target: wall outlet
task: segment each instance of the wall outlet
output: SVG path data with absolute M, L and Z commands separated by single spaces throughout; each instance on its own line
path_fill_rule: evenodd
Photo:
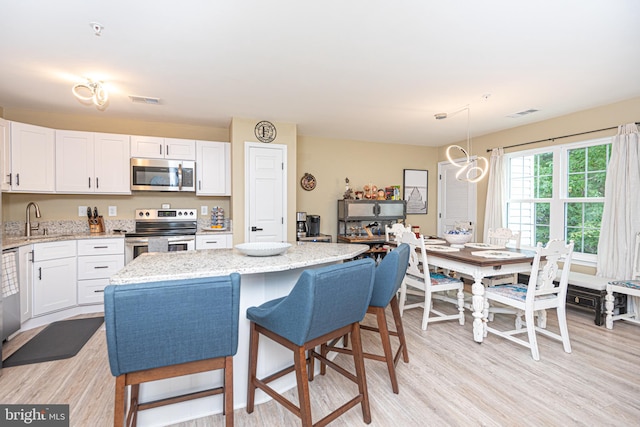
M 208 206 L 201 206 L 201 215 L 208 215 Z
M 87 217 L 87 206 L 78 206 L 78 216 L 81 217 Z
M 108 206 L 108 216 L 117 216 L 117 206 Z

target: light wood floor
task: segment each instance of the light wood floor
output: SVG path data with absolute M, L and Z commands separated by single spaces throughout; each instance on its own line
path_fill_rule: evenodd
M 595 326 L 590 312 L 569 308 L 568 319 L 573 353 L 564 354 L 561 343 L 539 336 L 541 361 L 533 362 L 528 349 L 491 335 L 481 345 L 472 341 L 470 313 L 464 326 L 451 322 L 431 324 L 427 332 L 420 330 L 421 309 L 406 311 L 404 318 L 410 356 L 410 364 L 398 363 L 400 395 L 392 394 L 385 365 L 379 362 L 365 361 L 372 415 L 372 426 L 606 426 L 637 425 L 640 417 L 640 327 L 623 322 L 615 322 L 613 330 Z M 3 369 L 0 379 L 0 402 L 6 404 L 24 404 L 69 403 L 71 426 L 106 426 L 112 424 L 114 380 L 109 371 L 104 331 L 101 327 L 77 356 L 71 359 Z M 325 377 L 317 377 L 311 384 L 314 421 L 343 403 L 344 391 L 354 394 L 355 386 L 329 369 Z M 252 415 L 240 408 L 234 413 L 237 426 L 299 426 L 298 419 L 273 401 L 258 406 Z M 354 408 L 334 422 L 334 426 L 364 425 L 360 408 Z M 3 353 L 4 359 L 39 330 L 33 329 L 4 344 Z M 222 415 L 217 415 L 179 425 L 183 427 L 223 425 Z M 374 334 L 365 331 L 365 349 L 377 349 Z M 512 317 L 496 315 L 496 325 L 512 323 Z M 549 313 L 549 328 L 556 328 L 555 317 Z M 336 360 L 347 363 L 346 356 L 340 355 Z M 287 396 L 296 401 L 292 390 Z

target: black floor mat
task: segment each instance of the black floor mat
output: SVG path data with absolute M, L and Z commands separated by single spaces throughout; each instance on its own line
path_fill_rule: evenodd
M 7 367 L 38 363 L 69 358 L 75 356 L 91 337 L 104 321 L 104 317 L 97 317 L 93 318 L 77 319 L 54 322 L 49 325 L 5 360 L 1 363 L 3 367 Z

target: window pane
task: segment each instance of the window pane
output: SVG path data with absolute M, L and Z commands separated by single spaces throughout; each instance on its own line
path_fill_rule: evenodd
M 569 160 L 568 171 L 569 173 L 582 172 L 585 170 L 586 149 L 582 148 L 583 149 L 577 149 L 569 150 Z
M 578 203 L 568 203 L 566 207 L 567 211 L 566 216 L 566 221 L 567 227 L 579 227 L 583 223 L 582 208 L 582 204 Z
M 600 227 L 603 208 L 603 203 L 597 202 L 591 203 L 566 203 L 566 240 L 574 240 L 574 251 L 591 254 L 596 254 L 600 231 Z
M 548 175 L 538 177 L 538 187 L 537 198 L 552 198 L 552 189 L 553 183 L 552 176 Z
M 588 160 L 587 171 L 605 171 L 607 167 L 609 156 L 608 152 L 611 144 L 604 144 L 602 145 L 593 146 L 588 148 Z
M 549 235 L 550 237 L 549 227 L 547 226 L 536 226 L 536 237 L 535 242 L 531 245 L 534 246 L 538 243 L 537 242 L 541 242 L 545 245 L 550 239 Z
M 605 172 L 593 172 L 587 174 L 587 197 L 604 197 L 606 174 Z
M 583 173 L 577 173 L 568 175 L 568 192 L 567 197 L 584 197 L 585 189 L 585 182 Z

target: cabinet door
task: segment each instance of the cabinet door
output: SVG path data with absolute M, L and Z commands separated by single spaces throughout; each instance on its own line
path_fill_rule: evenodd
M 165 148 L 164 153 L 165 153 L 164 157 L 168 159 L 187 160 L 196 160 L 196 145 L 194 140 L 190 140 L 169 138 L 164 139 Z
M 376 214 L 376 209 L 377 201 L 345 201 L 345 211 L 346 209 L 345 217 L 359 217 L 367 219 L 371 218 L 371 219 L 375 218 Z
M 130 155 L 129 136 L 117 134 L 96 133 L 94 138 L 95 154 L 95 179 L 96 183 L 95 188 L 95 193 L 122 194 L 131 194 L 130 177 Z
M 76 257 L 34 262 L 33 281 L 33 315 L 36 316 L 71 307 L 77 305 L 77 288 Z
M 383 218 L 394 218 L 392 219 L 400 218 L 404 218 L 406 215 L 405 202 L 401 200 L 378 201 L 378 217 Z
M 11 174 L 11 165 L 10 134 L 10 122 L 0 118 L 0 191 L 11 191 L 11 185 L 10 180 Z
M 196 250 L 207 249 L 232 248 L 232 234 L 227 234 L 207 233 L 209 234 L 197 235 L 196 238 Z
M 231 191 L 230 156 L 230 144 L 221 142 L 197 141 L 196 146 L 197 151 L 196 164 L 197 185 L 196 190 L 196 195 L 218 195 L 225 196 L 230 195 Z
M 90 132 L 68 131 L 56 131 L 56 191 L 60 192 L 79 193 L 94 193 L 96 183 L 94 176 L 94 134 Z
M 139 136 L 131 136 L 131 157 L 154 158 L 164 158 L 164 138 L 159 137 Z
M 19 192 L 55 192 L 55 130 L 47 128 L 15 122 L 11 122 L 11 139 L 12 191 Z
M 32 300 L 33 278 L 32 251 L 32 245 L 27 245 L 19 247 L 18 252 L 19 257 L 18 262 L 18 274 L 20 286 L 20 297 L 21 319 L 21 324 L 32 318 Z

